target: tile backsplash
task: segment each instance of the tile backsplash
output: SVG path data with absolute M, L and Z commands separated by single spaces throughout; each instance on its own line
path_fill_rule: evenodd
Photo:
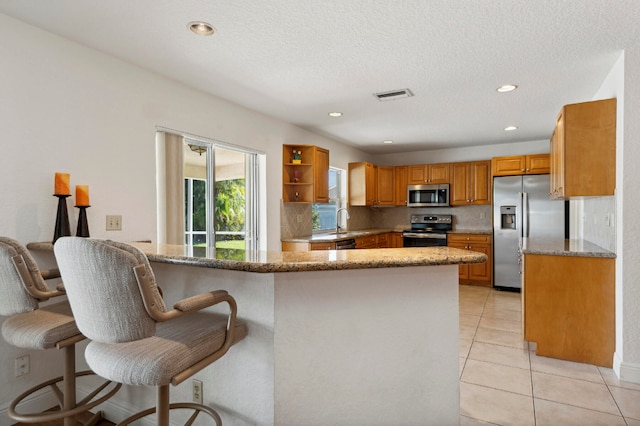
M 484 231 L 492 229 L 492 207 L 489 205 L 479 205 L 475 206 L 426 208 L 393 207 L 389 208 L 368 208 L 371 213 L 373 228 L 387 228 L 401 230 L 410 228 L 410 218 L 412 214 L 451 214 L 453 217 L 453 230 L 458 229 Z M 354 229 L 365 229 L 363 228 L 351 228 Z
M 451 214 L 453 218 L 453 228 L 474 231 L 484 231 L 492 229 L 492 207 L 488 205 L 473 206 L 433 208 L 383 207 L 349 207 L 350 218 L 347 223 L 347 230 L 360 230 L 376 228 L 394 229 L 399 231 L 410 228 L 410 215 L 415 214 Z M 281 203 L 281 239 L 285 239 L 309 236 L 312 232 L 312 221 L 311 204 Z
M 308 203 L 285 203 L 281 201 L 280 215 L 281 233 L 281 239 L 286 239 L 307 236 L 312 234 L 312 205 Z

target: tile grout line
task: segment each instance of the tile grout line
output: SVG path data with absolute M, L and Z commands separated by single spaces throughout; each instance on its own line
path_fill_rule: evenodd
M 522 332 L 523 337 L 523 341 L 527 342 L 527 356 L 529 360 L 529 370 L 531 386 L 531 390 L 533 410 L 533 422 L 534 426 L 537 425 L 536 410 L 536 401 L 534 388 L 533 373 L 533 369 L 531 357 L 531 353 L 530 346 L 528 341 L 524 340 L 524 329 Z
M 613 400 L 615 405 L 624 421 L 627 426 L 628 422 L 621 409 L 618 402 L 612 392 L 609 385 L 602 374 L 602 371 L 598 368 L 596 368 L 606 387 Z

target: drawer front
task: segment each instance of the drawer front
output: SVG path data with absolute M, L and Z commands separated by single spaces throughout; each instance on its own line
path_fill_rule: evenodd
M 456 243 L 472 242 L 475 243 L 484 243 L 486 244 L 491 243 L 491 235 L 481 234 L 448 234 L 448 241 Z
M 335 243 L 311 243 L 310 246 L 311 250 L 335 250 Z
M 365 237 L 360 237 L 356 238 L 356 248 L 375 248 L 377 245 L 377 240 L 378 242 L 377 236 L 367 236 Z

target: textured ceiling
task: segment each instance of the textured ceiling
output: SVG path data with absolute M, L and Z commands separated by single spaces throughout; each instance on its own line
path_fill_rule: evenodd
M 561 105 L 591 99 L 623 49 L 640 42 L 640 1 L 634 0 L 368 0 L 229 0 L 221 1 L 209 0 L 0 0 L 0 12 L 220 97 L 374 153 L 410 151 L 548 139 Z M 204 19 L 218 30 L 211 38 L 198 37 L 187 31 L 187 22 Z M 371 94 L 409 87 L 415 97 L 379 103 Z M 517 91 L 500 95 L 494 89 L 509 82 L 521 86 Z M 329 118 L 329 111 L 342 111 L 343 117 Z M 502 131 L 508 124 L 520 127 L 514 132 Z M 382 145 L 385 139 L 395 140 L 393 145 Z

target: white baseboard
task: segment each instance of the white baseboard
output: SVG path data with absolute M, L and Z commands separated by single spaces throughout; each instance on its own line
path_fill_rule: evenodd
M 39 413 L 57 405 L 58 403 L 56 396 L 50 389 L 46 391 L 42 391 L 33 396 L 25 398 L 16 411 L 20 413 Z M 16 421 L 8 417 L 8 412 L 9 404 L 8 404 L 0 409 L 0 426 L 9 426 L 16 423 Z
M 616 372 L 620 380 L 637 384 L 640 384 L 640 364 L 638 364 L 621 361 L 618 368 L 620 368 Z
M 106 419 L 116 424 L 136 413 L 142 410 L 141 408 L 132 406 L 131 404 L 126 404 L 126 402 L 118 397 L 118 392 L 113 397 L 93 408 L 92 412 L 102 411 Z M 78 384 L 76 391 L 79 399 L 84 397 L 95 389 L 87 384 Z M 147 417 L 136 421 L 136 424 L 146 426 L 152 426 L 156 425 L 155 418 L 151 418 Z

